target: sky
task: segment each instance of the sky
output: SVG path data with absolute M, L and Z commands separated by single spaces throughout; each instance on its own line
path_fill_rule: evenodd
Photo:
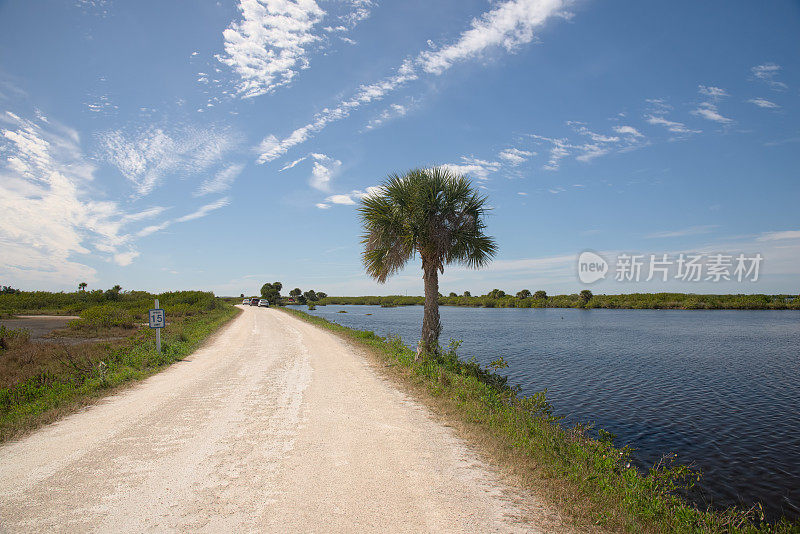
M 83 281 L 92 289 L 207 289 L 222 295 L 256 294 L 265 281 L 338 295 L 423 294 L 419 258 L 382 286 L 365 276 L 357 204 L 391 174 L 440 165 L 468 176 L 488 199 L 487 232 L 496 238 L 500 250 L 489 268 L 477 271 L 450 264 L 440 278 L 440 292 L 530 291 L 617 293 L 669 291 L 705 293 L 799 293 L 800 285 L 800 2 L 788 0 L 760 2 L 722 0 L 657 2 L 580 0 L 228 0 L 224 1 L 8 0 L 0 2 L 0 284 L 26 289 L 73 290 Z M 589 285 L 578 278 L 578 256 L 592 250 L 609 264 L 607 276 Z M 697 257 L 705 269 L 699 279 L 680 278 L 680 254 Z M 641 277 L 620 270 L 621 258 L 641 258 Z M 670 271 L 652 270 L 654 258 L 668 262 Z M 744 275 L 734 267 L 749 260 Z

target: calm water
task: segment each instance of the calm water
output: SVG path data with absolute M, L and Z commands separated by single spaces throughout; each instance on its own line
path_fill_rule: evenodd
M 800 311 L 706 311 L 529 309 L 497 309 L 441 307 L 443 343 L 452 338 L 464 340 L 459 353 L 463 357 L 474 357 L 484 365 L 501 355 L 509 364 L 505 374 L 527 394 L 546 389 L 557 414 L 566 416 L 566 423 L 591 422 L 617 435 L 617 445 L 631 444 L 639 467 L 650 466 L 667 452 L 677 452 L 682 463 L 693 463 L 703 471 L 703 488 L 698 500 L 718 506 L 747 505 L 761 500 L 769 516 L 800 517 Z M 375 331 L 378 335 L 399 334 L 407 345 L 415 345 L 419 337 L 423 307 L 325 306 L 310 312 L 350 327 Z

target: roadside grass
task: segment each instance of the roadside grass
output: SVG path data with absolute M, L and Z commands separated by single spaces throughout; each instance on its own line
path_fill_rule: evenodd
M 0 353 L 0 442 L 17 438 L 38 427 L 69 413 L 134 381 L 143 379 L 184 358 L 195 350 L 212 334 L 241 311 L 209 294 L 194 291 L 158 295 L 166 312 L 167 326 L 162 331 L 162 354 L 156 352 L 154 331 L 143 325 L 148 307 L 152 306 L 152 295 L 127 302 L 118 301 L 87 307 L 80 312 L 81 318 L 70 322 L 67 328 L 53 333 L 50 342 L 33 342 L 25 330 L 2 330 Z
M 521 395 L 493 370 L 482 369 L 474 360 L 464 362 L 456 356 L 457 343 L 452 343 L 439 357 L 415 361 L 415 351 L 403 345 L 399 338 L 383 338 L 370 331 L 354 330 L 295 309 L 278 308 L 297 317 L 370 349 L 390 374 L 412 388 L 438 413 L 462 432 L 524 485 L 542 494 L 560 510 L 568 521 L 581 530 L 631 532 L 800 533 L 800 523 L 783 520 L 776 524 L 765 523 L 758 507 L 751 509 L 701 510 L 687 501 L 686 496 L 701 475 L 687 466 L 675 464 L 674 457 L 667 456 L 645 474 L 631 465 L 631 449 L 614 447 L 612 435 L 602 430 L 590 432 L 586 426 L 562 427 L 546 399 L 546 391 L 527 397 Z M 501 357 L 492 365 L 497 371 L 505 365 Z

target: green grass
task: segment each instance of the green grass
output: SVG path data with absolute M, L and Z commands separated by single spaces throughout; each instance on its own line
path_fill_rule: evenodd
M 160 295 L 167 317 L 167 327 L 162 330 L 162 354 L 156 351 L 154 330 L 132 324 L 142 320 L 148 304 L 140 300 L 108 302 L 84 309 L 79 320 L 73 321 L 66 334 L 97 337 L 117 336 L 109 341 L 76 343 L 35 343 L 22 333 L 5 332 L 5 348 L 0 351 L 0 441 L 15 438 L 43 424 L 54 420 L 128 383 L 148 377 L 190 354 L 213 333 L 239 313 L 239 309 L 198 291 Z M 123 339 L 115 339 L 121 331 L 127 334 Z M 152 304 L 149 294 L 146 300 Z
M 540 489 L 583 529 L 595 526 L 614 531 L 631 532 L 743 532 L 800 532 L 800 523 L 784 521 L 773 525 L 763 522 L 759 509 L 700 510 L 683 497 L 699 479 L 699 474 L 686 466 L 676 465 L 668 457 L 645 474 L 630 465 L 631 449 L 614 447 L 611 435 L 601 430 L 590 434 L 585 427 L 562 428 L 542 392 L 526 398 L 508 385 L 505 378 L 470 361 L 464 362 L 456 356 L 457 344 L 453 344 L 438 357 L 415 361 L 415 353 L 396 338 L 382 338 L 369 331 L 354 330 L 298 310 L 286 308 L 286 312 L 369 348 L 403 380 L 423 389 L 449 417 L 476 430 L 494 451 L 507 451 L 495 455 L 516 471 L 525 473 L 529 484 Z M 504 366 L 503 359 L 499 359 L 492 364 L 497 370 Z

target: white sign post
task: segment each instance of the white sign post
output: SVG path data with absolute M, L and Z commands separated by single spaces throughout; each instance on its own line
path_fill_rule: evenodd
M 159 308 L 159 300 L 155 298 L 155 309 L 149 309 L 149 327 L 155 329 L 156 329 L 156 343 L 159 354 L 161 353 L 161 329 L 165 327 L 165 314 L 164 310 Z

